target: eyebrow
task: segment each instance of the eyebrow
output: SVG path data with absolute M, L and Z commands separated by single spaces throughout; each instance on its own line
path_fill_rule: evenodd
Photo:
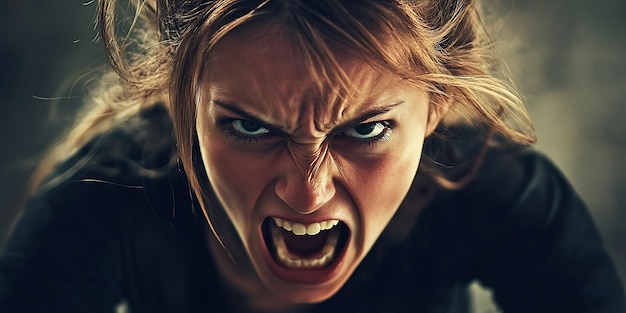
M 281 133 L 287 133 L 287 131 L 281 126 L 269 123 L 240 108 L 233 104 L 220 100 L 215 100 L 215 99 L 211 101 L 216 105 L 224 109 L 241 116 L 246 119 L 259 124 L 263 125 L 270 130 L 275 132 L 277 131 Z
M 399 101 L 394 103 L 387 105 L 370 108 L 366 110 L 358 116 L 347 121 L 339 124 L 337 128 L 343 128 L 353 126 L 361 123 L 373 117 L 384 114 L 390 111 L 394 108 L 404 103 L 406 101 Z
M 287 134 L 288 133 L 282 126 L 270 123 L 259 118 L 232 103 L 214 99 L 212 102 L 216 105 L 224 109 L 241 116 L 246 119 L 263 125 L 271 131 Z M 338 125 L 333 129 L 341 129 L 357 125 L 373 117 L 384 114 L 390 111 L 394 108 L 406 102 L 404 101 L 399 101 L 388 105 L 379 106 L 368 109 L 356 117 L 349 120 Z

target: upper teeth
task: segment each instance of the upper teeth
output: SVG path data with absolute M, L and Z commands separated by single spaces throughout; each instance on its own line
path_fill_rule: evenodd
M 337 225 L 340 222 L 337 220 L 329 220 L 318 222 L 313 223 L 306 225 L 298 223 L 292 222 L 287 221 L 279 218 L 273 217 L 275 224 L 279 227 L 291 232 L 296 235 L 317 235 L 321 231 L 330 229 Z

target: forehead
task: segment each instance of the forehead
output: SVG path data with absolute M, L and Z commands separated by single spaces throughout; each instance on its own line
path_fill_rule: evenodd
M 282 89 L 288 87 L 300 90 L 312 82 L 305 69 L 304 62 L 297 54 L 292 45 L 277 31 L 264 31 L 259 33 L 241 32 L 227 36 L 215 47 L 211 57 L 209 68 L 209 78 L 213 88 L 226 89 L 241 87 L 247 90 L 259 88 L 265 85 L 270 78 L 272 87 L 265 91 L 277 94 L 285 94 L 288 90 Z M 296 80 L 292 80 L 285 86 L 276 85 L 280 80 L 298 78 L 296 87 Z M 244 86 L 237 85 L 248 84 Z
M 213 99 L 218 98 L 236 103 L 264 118 L 279 120 L 287 127 L 302 124 L 305 117 L 314 120 L 318 129 L 332 126 L 340 121 L 341 116 L 361 109 L 366 105 L 387 100 L 393 92 L 393 87 L 398 85 L 399 78 L 371 66 L 363 59 L 341 49 L 332 50 L 331 59 L 315 60 L 319 55 L 306 53 L 278 28 L 270 28 L 257 33 L 249 32 L 240 32 L 227 36 L 215 47 L 211 57 L 207 75 L 209 95 Z

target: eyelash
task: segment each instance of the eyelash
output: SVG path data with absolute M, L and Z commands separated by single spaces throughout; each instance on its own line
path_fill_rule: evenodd
M 222 118 L 218 120 L 218 127 L 223 131 L 227 138 L 233 138 L 234 140 L 241 141 L 247 144 L 255 144 L 262 140 L 267 139 L 268 136 L 282 136 L 277 132 L 265 126 L 261 126 L 270 130 L 269 133 L 261 135 L 251 136 L 240 133 L 233 128 L 233 122 L 246 119 L 234 118 Z M 387 120 L 365 123 L 362 124 L 377 123 L 381 123 L 384 128 L 381 134 L 371 138 L 364 139 L 360 139 L 348 136 L 344 134 L 348 129 L 358 126 L 359 124 L 354 125 L 341 130 L 334 135 L 335 138 L 344 138 L 351 141 L 355 145 L 359 145 L 373 146 L 378 143 L 385 141 L 389 138 L 395 125 L 392 121 Z
M 345 135 L 345 132 L 350 129 L 362 124 L 356 124 L 346 128 L 341 131 L 335 136 L 340 138 L 344 138 L 350 141 L 354 144 L 359 145 L 373 146 L 378 143 L 385 141 L 391 136 L 392 130 L 394 126 L 393 122 L 388 120 L 382 120 L 384 121 L 379 121 L 364 123 L 363 124 L 380 123 L 384 128 L 380 134 L 370 138 L 361 139 Z
M 232 124 L 236 121 L 243 120 L 245 119 L 231 118 L 222 118 L 218 120 L 218 124 L 219 128 L 223 131 L 227 138 L 232 138 L 238 141 L 241 141 L 247 144 L 253 144 L 258 142 L 269 135 L 274 135 L 275 133 L 270 130 L 270 133 L 256 136 L 251 136 L 245 135 L 235 130 Z

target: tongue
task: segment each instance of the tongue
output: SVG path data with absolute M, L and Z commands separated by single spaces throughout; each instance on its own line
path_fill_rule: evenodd
M 292 233 L 287 231 L 283 231 L 283 236 L 287 249 L 292 253 L 297 254 L 303 257 L 309 256 L 314 254 L 320 251 L 324 246 L 327 240 L 329 231 L 323 231 L 316 235 L 305 235 L 297 236 Z

